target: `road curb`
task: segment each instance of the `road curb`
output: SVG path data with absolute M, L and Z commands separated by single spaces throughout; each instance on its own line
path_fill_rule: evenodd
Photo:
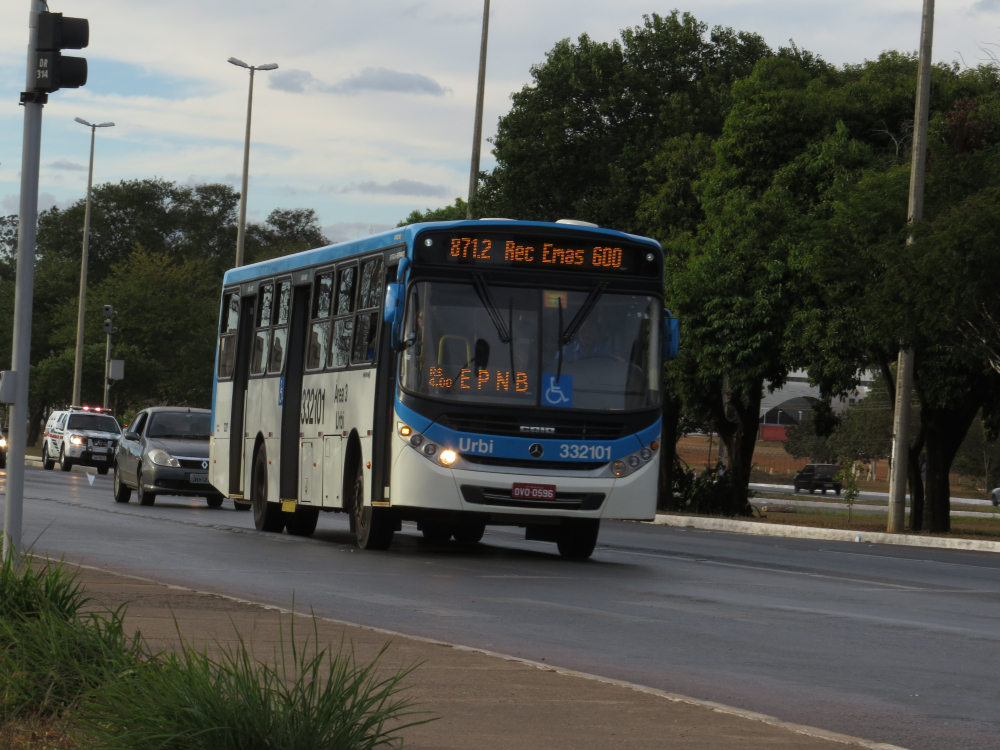
M 1000 553 L 1000 542 L 966 539 L 953 539 L 834 529 L 828 529 L 780 524 L 768 524 L 728 519 L 657 514 L 651 524 L 756 535 L 791 538 L 856 542 L 930 548 Z
M 873 750 L 908 750 L 899 746 L 881 743 L 809 726 L 787 722 L 772 716 L 727 705 L 695 698 L 629 682 L 564 668 L 497 652 L 394 631 L 333 618 L 318 616 L 228 595 L 200 590 L 103 568 L 76 563 L 68 563 L 79 568 L 96 571 L 116 576 L 165 586 L 172 589 L 217 597 L 243 604 L 247 604 L 289 615 L 317 619 L 343 626 L 358 628 L 372 632 L 502 659 L 550 672 L 594 681 L 656 696 L 672 701 L 703 707 L 723 714 L 730 715 L 784 729 L 793 733 Z

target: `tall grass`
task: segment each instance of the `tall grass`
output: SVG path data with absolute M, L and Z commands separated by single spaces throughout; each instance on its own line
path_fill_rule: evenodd
M 43 613 L 48 613 L 64 621 L 72 620 L 90 600 L 84 596 L 83 588 L 77 580 L 77 574 L 65 568 L 62 562 L 44 561 L 40 563 L 29 554 L 22 555 L 20 562 L 15 563 L 11 557 L 0 562 L 0 621 L 36 619 Z
M 257 659 L 242 637 L 234 646 L 221 647 L 218 658 L 185 645 L 179 653 L 167 655 L 92 696 L 79 723 L 101 748 L 140 750 L 365 750 L 394 745 L 399 730 L 428 721 L 414 719 L 413 703 L 399 695 L 413 667 L 382 676 L 376 670 L 384 650 L 370 663 L 359 666 L 352 651 L 318 648 L 318 639 L 296 645 L 293 620 L 290 643 L 282 642 L 273 664 Z
M 79 706 L 88 695 L 128 675 L 144 662 L 147 656 L 141 635 L 127 636 L 124 629 L 124 608 L 104 616 L 92 613 L 66 620 L 51 612 L 42 611 L 36 618 L 0 620 L 0 716 L 4 719 L 28 716 L 60 716 L 65 711 Z

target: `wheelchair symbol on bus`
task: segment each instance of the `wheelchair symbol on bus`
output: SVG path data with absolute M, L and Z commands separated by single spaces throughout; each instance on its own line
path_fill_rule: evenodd
M 559 407 L 572 407 L 573 399 L 573 377 L 566 375 L 557 378 L 557 374 L 543 373 L 543 405 Z

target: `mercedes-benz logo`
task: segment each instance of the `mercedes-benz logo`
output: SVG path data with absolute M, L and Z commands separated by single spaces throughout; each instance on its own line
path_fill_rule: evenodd
M 533 443 L 528 450 L 529 454 L 534 458 L 539 458 L 544 454 L 544 449 L 542 445 L 538 443 Z
M 209 465 L 207 461 L 203 461 L 201 465 L 202 470 L 203 469 L 207 469 Z

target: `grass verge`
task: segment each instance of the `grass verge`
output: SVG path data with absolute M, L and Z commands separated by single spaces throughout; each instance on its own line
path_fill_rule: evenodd
M 283 637 L 271 661 L 259 659 L 242 639 L 234 647 L 220 647 L 215 658 L 182 642 L 177 653 L 152 653 L 139 632 L 129 637 L 124 628 L 125 606 L 108 613 L 82 612 L 88 600 L 74 573 L 59 563 L 39 562 L 27 554 L 19 566 L 9 562 L 0 565 L 0 750 L 48 750 L 58 748 L 127 748 L 267 750 L 366 750 L 400 744 L 399 731 L 430 720 L 419 717 L 413 703 L 403 695 L 412 667 L 385 674 L 378 668 L 382 652 L 370 663 L 360 664 L 342 642 L 337 651 L 320 647 L 315 620 L 312 639 L 296 640 L 293 617 L 288 641 Z

